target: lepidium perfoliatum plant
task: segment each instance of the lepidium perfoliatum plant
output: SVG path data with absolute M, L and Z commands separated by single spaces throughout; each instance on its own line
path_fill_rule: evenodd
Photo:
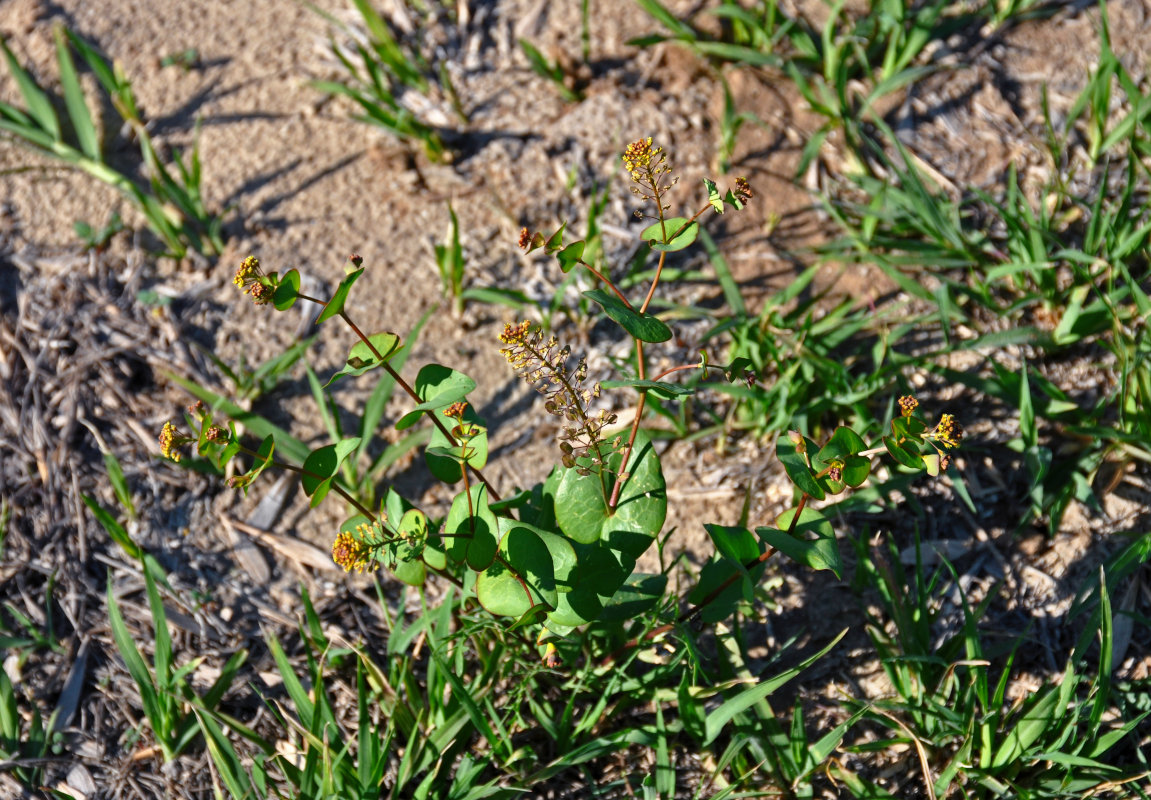
M 586 359 L 530 321 L 506 325 L 499 338 L 509 367 L 541 394 L 543 411 L 559 419 L 558 463 L 542 483 L 502 494 L 483 474 L 488 457 L 488 426 L 467 401 L 476 381 L 455 369 L 435 363 L 422 366 L 411 383 L 389 362 L 401 348 L 401 336 L 387 331 L 365 334 L 346 307 L 351 289 L 365 271 L 358 256 L 348 259 L 345 276 L 327 301 L 301 293 L 298 271 L 265 272 L 254 256 L 243 260 L 234 281 L 256 304 L 284 311 L 302 300 L 319 306 L 317 325 L 338 318 L 355 337 L 344 366 L 328 380 L 354 380 L 373 370 L 384 370 L 411 399 L 411 408 L 393 423 L 401 431 L 422 423 L 433 428 L 423 453 L 432 476 L 459 489 L 445 518 L 434 519 L 389 488 L 370 506 L 341 482 L 340 463 L 362 449 L 358 437 L 344 438 L 314 450 L 300 463 L 290 463 L 278 452 L 274 435 L 245 445 L 232 422 L 218 425 L 211 410 L 198 403 L 187 417 L 191 436 L 167 423 L 161 436 L 162 454 L 177 461 L 185 444 L 221 471 L 232 458 L 245 464 L 229 482 L 245 492 L 268 467 L 297 472 L 313 507 L 334 491 L 354 513 L 335 533 L 331 556 L 345 571 L 391 570 L 399 580 L 417 586 L 436 573 L 467 589 L 488 613 L 509 618 L 512 628 L 530 628 L 549 664 L 559 661 L 554 644 L 578 627 L 607 616 L 637 619 L 649 613 L 648 631 L 666 630 L 695 614 L 719 620 L 752 594 L 759 567 L 778 550 L 812 568 L 841 571 L 831 522 L 809 504 L 863 484 L 872 473 L 873 458 L 885 452 L 905 467 L 938 474 L 962 436 L 958 421 L 945 413 L 934 427 L 917 415 L 917 401 L 905 396 L 887 434 L 872 448 L 853 430 L 840 426 L 822 446 L 796 432 L 778 439 L 777 455 L 795 488 L 796 503 L 769 525 L 755 528 L 706 525 L 718 551 L 687 599 L 692 605 L 675 620 L 655 618 L 676 604 L 663 602 L 668 576 L 639 574 L 636 562 L 660 535 L 667 514 L 667 492 L 658 454 L 643 426 L 645 402 L 650 393 L 672 403 L 693 391 L 670 379 L 693 369 L 719 382 L 755 381 L 745 360 L 717 366 L 701 351 L 699 361 L 651 373 L 648 350 L 672 338 L 672 329 L 649 311 L 669 253 L 689 247 L 698 237 L 701 218 L 708 212 L 741 211 L 754 195 L 742 177 L 725 193 L 705 178 L 706 201 L 690 216 L 669 216 L 669 196 L 677 182 L 666 154 L 647 137 L 628 146 L 622 158 L 650 224 L 640 233 L 656 266 L 643 297 L 628 298 L 606 270 L 583 261 L 585 241 L 564 244 L 564 226 L 549 235 L 523 230 L 519 244 L 527 252 L 540 249 L 557 259 L 562 270 L 587 269 L 601 287 L 583 293 L 634 343 L 633 371 L 601 384 L 590 380 Z M 634 421 L 621 429 L 611 399 L 619 391 L 636 392 Z

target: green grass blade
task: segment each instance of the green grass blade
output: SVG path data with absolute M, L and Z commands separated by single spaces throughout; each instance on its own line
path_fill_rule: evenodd
M 156 728 L 163 729 L 163 711 L 158 697 L 156 684 L 128 629 L 114 596 L 111 572 L 109 572 L 106 595 L 110 627 L 118 649 L 131 677 L 137 686 L 141 696 L 141 702 L 146 716 L 152 724 L 154 733 L 156 733 L 158 742 L 166 753 L 167 743 L 161 737 Z
M 22 68 L 4 39 L 0 37 L 0 49 L 27 107 L 26 112 L 39 126 L 41 130 L 57 142 L 61 140 L 60 125 L 50 99 L 27 71 Z
M 706 733 L 704 740 L 705 745 L 712 743 L 727 724 L 738 714 L 754 705 L 768 696 L 825 655 L 846 635 L 846 628 L 821 650 L 797 666 L 741 692 L 724 703 L 708 715 L 705 725 Z
M 66 108 L 81 151 L 88 157 L 96 161 L 103 161 L 98 135 L 85 99 L 73 59 L 62 28 L 58 25 L 53 32 L 56 45 L 61 84 Z

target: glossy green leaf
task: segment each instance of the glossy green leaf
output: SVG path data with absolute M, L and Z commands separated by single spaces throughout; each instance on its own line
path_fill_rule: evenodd
M 580 264 L 584 253 L 586 242 L 581 240 L 570 244 L 557 254 L 557 259 L 561 269 L 565 274 L 571 271 L 571 269 Z
M 448 555 L 456 562 L 466 561 L 471 568 L 478 571 L 488 568 L 497 553 L 499 537 L 498 520 L 489 507 L 486 487 L 482 483 L 471 487 L 468 493 L 460 492 L 454 500 L 444 525 L 445 548 Z
M 756 532 L 764 542 L 800 563 L 814 570 L 830 570 L 838 577 L 842 578 L 842 564 L 833 529 L 829 521 L 818 511 L 805 507 L 793 532 L 789 534 L 788 530 L 795 515 L 795 509 L 788 509 L 776 519 L 777 528 L 757 528 Z
M 926 466 L 922 457 L 919 453 L 912 450 L 907 443 L 900 443 L 895 438 L 888 436 L 884 436 L 883 442 L 892 458 L 901 465 L 914 469 L 925 469 Z
M 871 462 L 868 458 L 857 455 L 852 455 L 844 459 L 843 474 L 843 481 L 849 486 L 854 488 L 863 484 L 869 476 L 871 469 Z
M 781 435 L 777 441 L 777 457 L 782 464 L 788 476 L 798 489 L 816 499 L 821 500 L 825 498 L 825 492 L 816 480 L 804 457 L 803 453 L 797 451 L 797 446 L 789 436 Z M 810 448 L 810 440 L 804 439 L 804 446 Z
M 402 416 L 395 424 L 396 430 L 404 430 L 412 426 L 426 413 L 434 413 L 466 398 L 467 394 L 476 388 L 476 382 L 463 373 L 438 364 L 427 364 L 419 371 L 415 384 L 416 393 L 423 401 Z M 446 424 L 452 421 L 443 418 Z
M 348 376 L 356 377 L 372 369 L 380 367 L 400 350 L 401 339 L 398 335 L 390 332 L 380 332 L 367 337 L 372 346 L 362 341 L 357 342 L 350 350 L 344 367 L 332 376 L 324 387 L 329 386 L 341 377 Z M 378 359 L 372 348 L 382 357 Z
M 605 606 L 632 573 L 635 563 L 633 559 L 611 550 L 602 542 L 590 545 L 575 545 L 574 550 L 578 559 L 577 565 L 571 576 L 572 587 L 571 591 L 559 594 L 555 609 L 548 614 L 548 629 L 559 633 L 564 629 L 584 624 L 599 618 Z
M 846 456 L 856 454 L 866 449 L 865 443 L 852 429 L 845 426 L 840 426 L 834 432 L 830 440 L 818 453 L 818 458 L 825 463 L 834 460 L 843 460 Z
M 667 589 L 668 579 L 667 575 L 661 574 L 632 573 L 605 605 L 598 619 L 607 622 L 621 622 L 635 619 L 655 607 L 663 597 Z
M 344 459 L 357 448 L 360 442 L 359 437 L 349 437 L 335 444 L 322 447 L 315 450 L 308 456 L 303 465 L 304 472 L 301 476 L 301 484 L 304 491 L 311 499 L 311 507 L 316 507 L 324 498 L 330 489 L 331 483 Z
M 583 291 L 583 295 L 599 304 L 604 310 L 605 314 L 623 327 L 628 334 L 642 341 L 656 343 L 667 341 L 672 338 L 672 332 L 668 326 L 655 317 L 648 314 L 640 314 L 624 305 L 617 297 L 601 290 Z
M 629 474 L 621 489 L 617 506 L 613 514 L 607 507 L 604 489 L 610 494 L 623 455 L 617 451 L 608 457 L 608 471 L 603 482 L 597 474 L 581 475 L 574 469 L 566 470 L 557 489 L 555 503 L 557 522 L 564 533 L 574 541 L 587 544 L 603 541 L 611 548 L 636 559 L 644 552 L 663 526 L 667 505 L 665 484 L 658 457 L 649 436 L 642 429 L 638 434 L 626 469 Z
M 922 441 L 922 436 L 927 429 L 926 425 L 922 420 L 917 417 L 907 417 L 899 416 L 892 420 L 892 429 L 895 436 L 916 441 L 917 443 Z
M 513 526 L 499 543 L 499 558 L 476 578 L 476 594 L 481 605 L 492 614 L 519 617 L 541 604 L 553 607 L 559 596 L 555 586 L 551 554 L 544 542 L 531 530 L 525 526 Z M 507 565 L 514 565 L 515 573 Z
M 332 297 L 325 306 L 316 319 L 315 324 L 319 325 L 342 312 L 345 303 L 349 292 L 352 286 L 364 272 L 364 268 L 359 268 L 348 273 L 338 286 Z
M 577 554 L 571 541 L 563 536 L 517 520 L 501 517 L 498 518 L 500 535 L 504 537 L 514 527 L 524 527 L 530 529 L 542 541 L 549 551 L 552 561 L 552 572 L 555 583 L 556 591 L 562 594 L 573 591 L 576 587 L 575 575 L 579 565 Z
M 291 268 L 281 279 L 273 295 L 272 301 L 275 308 L 279 311 L 283 311 L 292 307 L 298 298 L 300 283 L 300 276 L 298 270 Z
M 694 243 L 699 234 L 699 223 L 686 218 L 676 217 L 652 224 L 641 233 L 641 240 L 652 242 L 652 250 L 670 252 L 684 249 Z

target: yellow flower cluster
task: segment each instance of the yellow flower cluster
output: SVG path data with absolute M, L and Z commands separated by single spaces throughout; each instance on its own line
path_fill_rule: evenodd
M 178 449 L 185 439 L 179 436 L 176 428 L 170 421 L 165 423 L 159 436 L 159 441 L 161 449 L 161 454 L 174 462 L 179 462 L 181 459 L 181 454 Z
M 625 167 L 632 176 L 633 180 L 641 181 L 641 171 L 649 169 L 651 165 L 653 157 L 657 157 L 662 151 L 662 147 L 652 148 L 653 137 L 648 137 L 629 144 L 623 155 Z
M 354 570 L 359 573 L 363 573 L 365 569 L 370 572 L 379 569 L 379 562 L 373 557 L 373 549 L 365 540 L 360 529 L 371 527 L 365 524 L 356 529 L 362 535 L 358 537 L 348 532 L 340 532 L 333 543 L 332 550 L 332 558 L 335 564 L 348 572 Z
M 272 288 L 263 281 L 263 275 L 259 261 L 256 257 L 249 255 L 243 261 L 235 274 L 233 282 L 237 287 L 243 289 L 244 293 L 249 295 L 256 304 L 260 305 L 270 303 L 273 293 Z
M 958 447 L 963 437 L 963 429 L 959 422 L 950 414 L 942 414 L 934 432 L 936 438 L 949 448 L 954 447 Z
M 643 200 L 651 200 L 661 204 L 661 210 L 666 210 L 661 201 L 662 194 L 678 182 L 678 177 L 667 179 L 672 171 L 662 147 L 653 147 L 651 137 L 635 141 L 628 146 L 622 156 L 624 164 L 636 186 L 632 187 L 632 192 Z
M 898 402 L 903 416 L 909 418 L 919 405 L 919 401 L 914 396 L 909 395 L 900 397 Z

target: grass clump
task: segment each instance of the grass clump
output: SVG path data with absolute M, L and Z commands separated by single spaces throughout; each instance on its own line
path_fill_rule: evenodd
M 18 143 L 44 155 L 81 170 L 118 190 L 143 216 L 173 258 L 184 258 L 189 248 L 203 255 L 215 256 L 223 251 L 222 216 L 209 212 L 202 197 L 198 137 L 186 162 L 178 152 L 171 167 L 163 164 L 140 113 L 131 85 L 122 71 L 70 30 L 58 26 L 54 31 L 62 96 L 54 96 L 20 64 L 6 42 L 0 39 L 0 45 L 8 70 L 16 83 L 24 103 L 23 107 L 0 102 L 0 131 Z M 138 143 L 147 183 L 120 172 L 106 161 L 102 139 L 85 96 L 72 52 L 78 53 L 97 80 L 104 97 L 131 130 Z M 99 232 L 78 223 L 76 232 L 91 245 L 98 246 L 114 233 L 115 224 Z

